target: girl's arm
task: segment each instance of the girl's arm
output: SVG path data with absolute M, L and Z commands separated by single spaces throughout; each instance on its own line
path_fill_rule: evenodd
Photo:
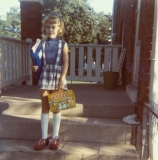
M 68 46 L 66 42 L 63 49 L 63 63 L 62 68 L 61 75 L 59 79 L 59 83 L 58 86 L 60 89 L 64 89 L 64 81 L 67 73 L 69 60 L 68 53 Z

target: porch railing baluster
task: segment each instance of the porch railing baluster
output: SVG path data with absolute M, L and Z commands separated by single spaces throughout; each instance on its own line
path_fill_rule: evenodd
M 112 62 L 113 64 L 112 71 L 116 71 L 117 69 L 118 58 L 119 52 L 118 54 L 119 48 L 122 49 L 122 46 L 120 45 L 103 45 L 83 44 L 69 44 L 70 50 L 70 75 L 67 76 L 67 79 L 73 81 L 86 81 L 93 82 L 103 81 L 103 75 L 100 73 L 104 71 L 109 71 L 109 67 L 110 53 L 112 47 L 113 49 L 113 57 Z M 78 58 L 78 62 L 76 62 L 77 56 Z M 95 63 L 93 65 L 93 61 L 94 59 Z M 86 67 L 85 64 L 85 59 L 86 61 Z M 79 51 L 77 50 L 78 48 L 79 46 Z M 77 63 L 79 64 L 74 64 Z M 91 66 L 94 65 L 96 66 Z
M 109 64 L 110 56 L 109 58 L 111 50 L 110 48 L 103 47 L 105 48 L 104 55 L 104 71 L 109 71 Z
M 102 47 L 96 47 L 96 64 L 95 73 L 95 77 L 100 77 L 101 63 L 101 51 Z
M 27 71 L 29 66 L 28 61 L 29 63 L 28 58 L 29 58 L 28 54 L 30 43 L 7 37 L 3 36 L 0 36 L 0 65 L 1 69 L 0 78 L 0 90 L 3 88 L 13 84 L 19 83 L 23 81 L 28 81 L 30 77 L 31 73 L 28 73 Z
M 109 69 L 109 54 L 112 47 L 114 49 L 112 63 L 113 61 L 113 71 L 117 70 L 116 69 L 118 58 L 118 54 L 119 48 L 123 48 L 122 47 L 121 45 L 103 45 L 83 44 L 69 44 L 70 52 L 70 56 L 69 75 L 67 75 L 67 79 L 73 81 L 83 81 L 96 82 L 103 81 L 103 77 L 101 73 L 104 71 L 108 71 Z M 32 72 L 30 68 L 30 63 L 31 59 L 29 55 L 30 43 L 28 42 L 18 40 L 11 38 L 0 36 L 0 50 L 1 58 L 0 62 L 1 68 L 1 80 L 0 78 L 1 84 L 0 89 L 5 87 L 6 86 L 24 81 L 27 81 L 27 85 L 32 83 L 28 80 L 32 77 Z M 94 61 L 95 63 L 92 62 Z
M 92 77 L 92 47 L 88 47 L 88 53 L 87 58 L 88 56 L 87 65 L 87 77 Z
M 84 58 L 84 47 L 79 47 L 79 68 L 78 75 L 79 77 L 83 77 L 83 72 Z

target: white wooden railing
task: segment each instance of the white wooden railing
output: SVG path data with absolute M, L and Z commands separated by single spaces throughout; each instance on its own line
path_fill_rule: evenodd
M 30 65 L 29 53 L 30 43 L 23 41 L 22 41 L 15 39 L 2 36 L 0 36 L 0 89 L 1 89 L 7 86 L 24 81 L 29 81 L 30 79 Z
M 109 71 L 109 65 L 110 57 L 111 59 L 110 53 L 112 53 L 112 71 L 117 71 L 118 60 L 119 56 L 119 50 L 123 49 L 122 48 L 122 45 L 100 45 L 82 44 L 69 44 L 70 52 L 70 57 L 69 72 L 67 78 L 68 80 L 79 81 L 89 81 L 94 82 L 103 81 L 102 71 Z M 95 62 L 95 66 L 94 68 L 92 64 L 93 60 Z M 77 62 L 76 60 L 77 58 Z M 85 65 L 86 63 L 86 67 Z
M 70 52 L 70 62 L 69 69 L 67 77 L 67 80 L 76 81 L 85 81 L 94 82 L 103 81 L 103 71 L 108 71 L 109 67 L 110 53 L 113 53 L 112 60 L 112 71 L 117 71 L 119 53 L 121 53 L 122 47 L 121 45 L 108 45 L 74 44 L 69 44 Z M 18 40 L 11 38 L 0 36 L 0 90 L 5 87 L 13 84 L 22 82 L 23 81 L 27 81 L 27 84 L 32 84 L 32 72 L 30 67 L 31 61 L 29 54 L 30 43 L 28 42 Z M 92 65 L 93 60 L 95 62 L 95 66 L 94 64 Z

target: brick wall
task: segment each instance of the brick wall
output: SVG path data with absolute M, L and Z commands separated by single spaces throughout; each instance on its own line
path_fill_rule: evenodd
M 21 39 L 24 40 L 27 38 L 32 38 L 33 41 L 36 41 L 37 38 L 41 38 L 41 26 L 42 14 L 41 10 L 42 12 L 42 5 L 40 3 L 36 2 L 21 2 L 20 9 L 21 7 Z
M 114 31 L 115 31 L 117 35 L 116 44 L 122 44 L 123 42 L 123 45 L 126 49 L 126 54 L 125 61 L 123 67 L 123 81 L 122 79 L 123 87 L 125 88 L 127 84 L 132 84 L 133 69 L 134 53 L 135 32 L 136 26 L 136 21 L 135 16 L 136 18 L 135 11 L 136 7 L 137 9 L 137 0 L 117 0 L 116 3 L 117 7 L 115 14 L 115 27 Z M 123 25 L 124 23 L 124 35 L 122 40 Z
M 140 54 L 139 75 L 138 78 L 138 91 L 136 109 L 136 113 L 137 113 L 140 120 L 142 119 L 142 108 L 143 104 L 145 101 L 149 101 L 149 92 L 150 76 L 150 72 L 151 62 L 150 57 L 151 59 L 152 41 L 153 29 L 154 11 L 154 6 L 155 0 L 142 0 L 141 3 L 140 21 L 139 36 L 140 41 L 141 39 Z
M 26 38 L 31 38 L 34 43 L 38 37 L 39 38 L 41 39 L 41 31 L 42 11 L 42 5 L 40 3 L 36 2 L 23 2 L 23 0 L 20 4 L 21 12 L 21 40 L 26 40 Z M 38 83 L 35 78 L 34 73 L 32 73 L 33 75 L 32 80 L 34 85 L 37 85 Z M 23 82 L 24 85 L 27 82 Z
M 154 8 L 154 4 L 155 0 L 142 0 L 141 3 L 140 19 L 139 34 L 139 40 L 141 40 L 140 51 L 139 71 L 138 76 L 138 88 L 137 86 L 138 91 L 136 107 L 136 112 L 140 121 L 142 118 L 142 110 L 143 104 L 145 101 L 149 101 L 149 94 L 150 72 L 151 63 L 150 59 L 151 57 L 152 41 L 153 30 Z M 126 57 L 125 62 L 123 68 L 123 85 L 124 89 L 127 84 L 132 84 L 133 75 L 134 55 L 135 31 L 136 33 L 136 13 L 135 11 L 137 7 L 138 0 L 116 0 L 116 4 L 115 19 L 115 30 L 117 34 L 117 37 L 116 44 L 121 44 L 122 42 L 122 25 L 124 22 L 124 32 L 123 41 L 124 41 L 123 45 L 126 49 Z

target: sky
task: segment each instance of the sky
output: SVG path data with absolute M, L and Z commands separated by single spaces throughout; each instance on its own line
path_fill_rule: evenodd
M 93 7 L 96 12 L 101 12 L 103 11 L 105 13 L 110 13 L 108 12 L 112 13 L 113 0 L 90 0 L 91 6 L 92 7 Z M 17 0 L 0 0 L 0 15 L 6 15 L 6 12 L 9 12 L 10 8 L 11 7 L 16 6 L 20 7 L 20 2 Z
M 112 15 L 113 1 L 114 0 L 93 0 L 89 1 L 91 2 L 91 7 L 93 7 L 96 12 L 98 12 L 111 13 Z

